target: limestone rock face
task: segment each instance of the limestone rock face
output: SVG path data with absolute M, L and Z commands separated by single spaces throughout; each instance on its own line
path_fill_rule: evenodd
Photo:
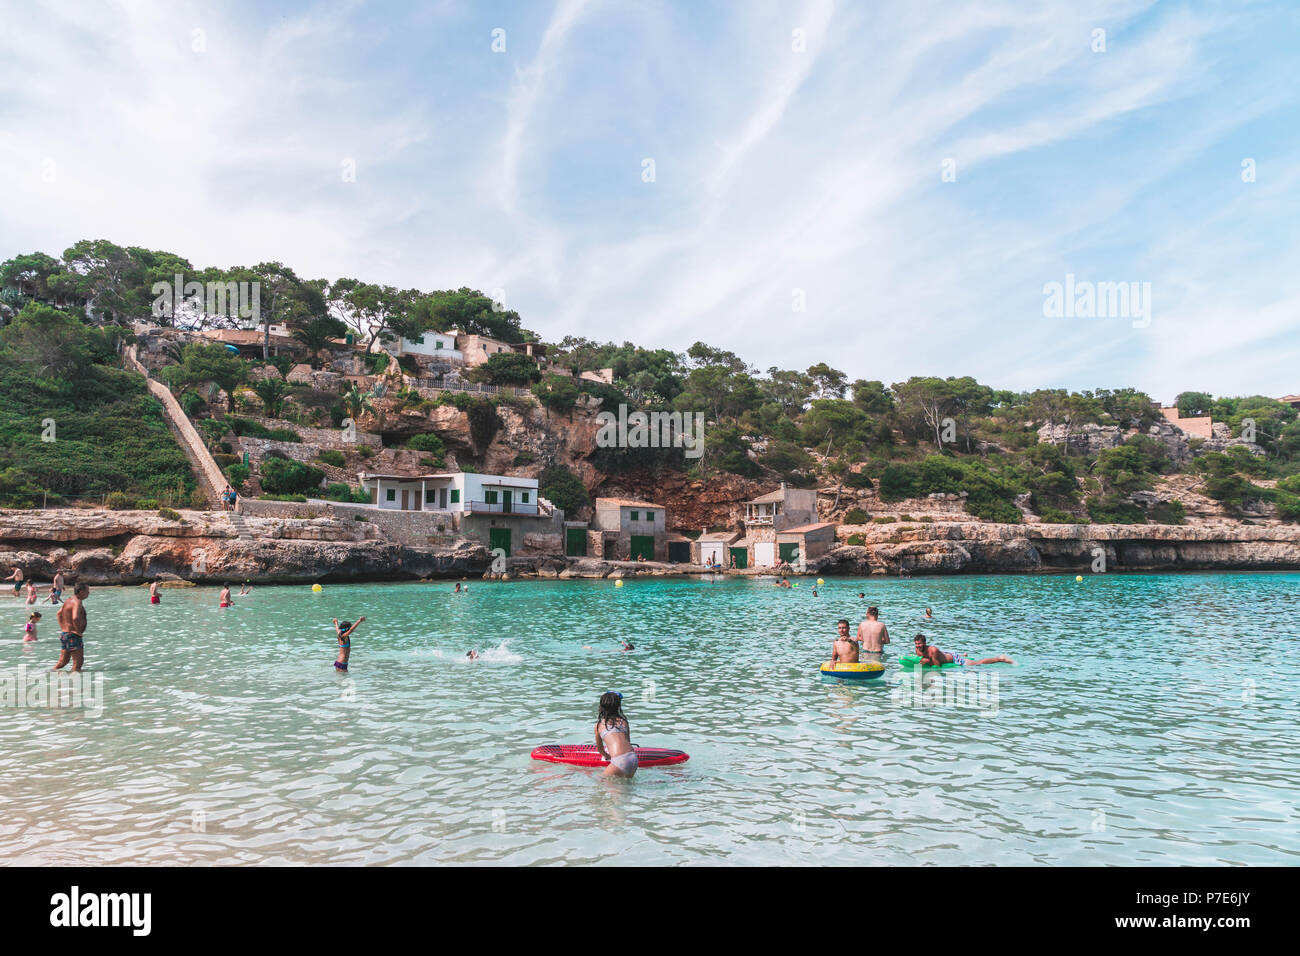
M 1300 527 L 1292 525 L 1247 525 L 1225 522 L 1196 525 L 1129 525 L 991 524 L 975 522 L 933 523 L 901 530 L 887 525 L 863 525 L 854 530 L 866 540 L 862 546 L 838 546 L 810 565 L 815 573 L 864 574 L 1034 572 L 1093 573 L 1094 563 L 1103 558 L 1106 571 L 1209 570 L 1288 570 L 1300 568 Z
M 23 566 L 26 576 L 48 581 L 60 567 L 71 580 L 82 580 L 92 585 L 137 583 L 163 576 L 203 583 L 248 579 L 265 583 L 477 575 L 487 568 L 491 557 L 483 545 L 466 539 L 444 548 L 410 548 L 389 540 L 372 524 L 331 518 L 287 519 L 240 517 L 237 524 L 227 514 L 183 511 L 181 521 L 170 521 L 149 513 L 64 509 L 55 511 L 0 511 L 0 564 Z

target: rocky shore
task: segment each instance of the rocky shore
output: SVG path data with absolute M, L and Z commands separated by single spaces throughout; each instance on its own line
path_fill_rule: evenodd
M 49 581 L 57 567 L 73 578 L 94 585 L 139 583 L 156 578 L 173 578 L 202 583 L 249 580 L 264 583 L 400 579 L 478 576 L 489 568 L 490 556 L 485 547 L 467 540 L 442 548 L 411 548 L 386 539 L 380 530 L 364 523 L 333 518 L 298 519 L 256 518 L 217 512 L 183 511 L 179 520 L 169 520 L 151 512 L 66 509 L 41 511 L 0 510 L 0 567 L 22 566 L 26 577 Z
M 56 569 L 93 585 L 135 584 L 157 578 L 206 584 L 247 580 L 263 583 L 287 583 L 503 576 L 491 570 L 491 556 L 483 545 L 465 539 L 437 547 L 417 548 L 391 540 L 374 524 L 331 518 L 260 518 L 189 510 L 170 520 L 151 512 L 63 509 L 39 511 L 0 510 L 0 568 L 22 567 L 26 576 L 48 582 Z M 1088 573 L 1101 560 L 1105 571 L 1300 570 L 1300 527 L 1274 524 L 1255 525 L 1226 521 L 1183 526 L 1137 525 L 992 524 L 970 521 L 937 521 L 913 526 L 862 526 L 862 545 L 841 545 L 809 563 L 808 572 L 824 576 L 981 573 Z M 645 562 L 612 562 L 550 554 L 520 554 L 511 558 L 505 574 L 512 578 L 594 579 L 705 573 L 703 567 Z M 743 574 L 772 573 L 751 569 Z

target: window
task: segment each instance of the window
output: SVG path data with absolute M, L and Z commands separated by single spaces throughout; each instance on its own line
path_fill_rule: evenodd
M 498 492 L 494 490 L 484 490 L 484 499 L 487 504 L 496 504 L 498 500 Z
M 390 488 L 386 490 L 386 501 L 396 501 L 395 497 L 396 493 L 395 489 Z
M 452 489 L 450 499 L 451 503 L 455 504 L 460 502 L 460 489 Z
M 521 503 L 528 503 L 529 499 L 529 492 L 525 491 L 521 493 Z
M 425 504 L 436 504 L 437 496 L 437 489 L 426 489 L 425 496 Z
M 420 345 L 424 345 L 424 336 L 422 335 L 412 340 L 414 344 Z
M 630 519 L 633 521 L 639 521 L 639 512 L 634 510 L 630 512 Z
M 438 351 L 443 349 L 443 342 L 440 340 L 435 340 L 435 347 Z

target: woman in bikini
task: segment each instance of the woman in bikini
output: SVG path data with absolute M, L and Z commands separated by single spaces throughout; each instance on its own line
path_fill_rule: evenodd
M 598 719 L 595 728 L 595 741 L 600 754 L 611 762 L 603 772 L 603 776 L 633 777 L 638 767 L 637 755 L 630 741 L 630 724 L 621 709 L 622 694 L 615 692 L 607 692 L 600 697 Z

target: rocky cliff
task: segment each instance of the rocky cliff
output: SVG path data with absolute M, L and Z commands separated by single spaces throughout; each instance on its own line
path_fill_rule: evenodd
M 1291 525 L 1257 526 L 1223 522 L 1192 526 L 1138 525 L 989 524 L 976 522 L 938 522 L 913 526 L 873 525 L 858 529 L 865 542 L 858 546 L 841 545 L 817 560 L 812 569 L 821 574 L 849 574 L 1055 572 L 1214 570 L 1300 570 L 1300 528 Z
M 462 541 L 444 548 L 409 548 L 391 541 L 367 523 L 334 519 L 247 518 L 220 513 L 185 511 L 177 521 L 142 512 L 67 509 L 44 511 L 0 511 L 0 567 L 21 566 L 27 577 L 48 581 L 57 569 L 90 584 L 128 584 L 172 576 L 200 583 L 251 580 L 269 583 L 329 580 L 367 580 L 479 575 L 487 569 L 490 558 L 484 546 Z

